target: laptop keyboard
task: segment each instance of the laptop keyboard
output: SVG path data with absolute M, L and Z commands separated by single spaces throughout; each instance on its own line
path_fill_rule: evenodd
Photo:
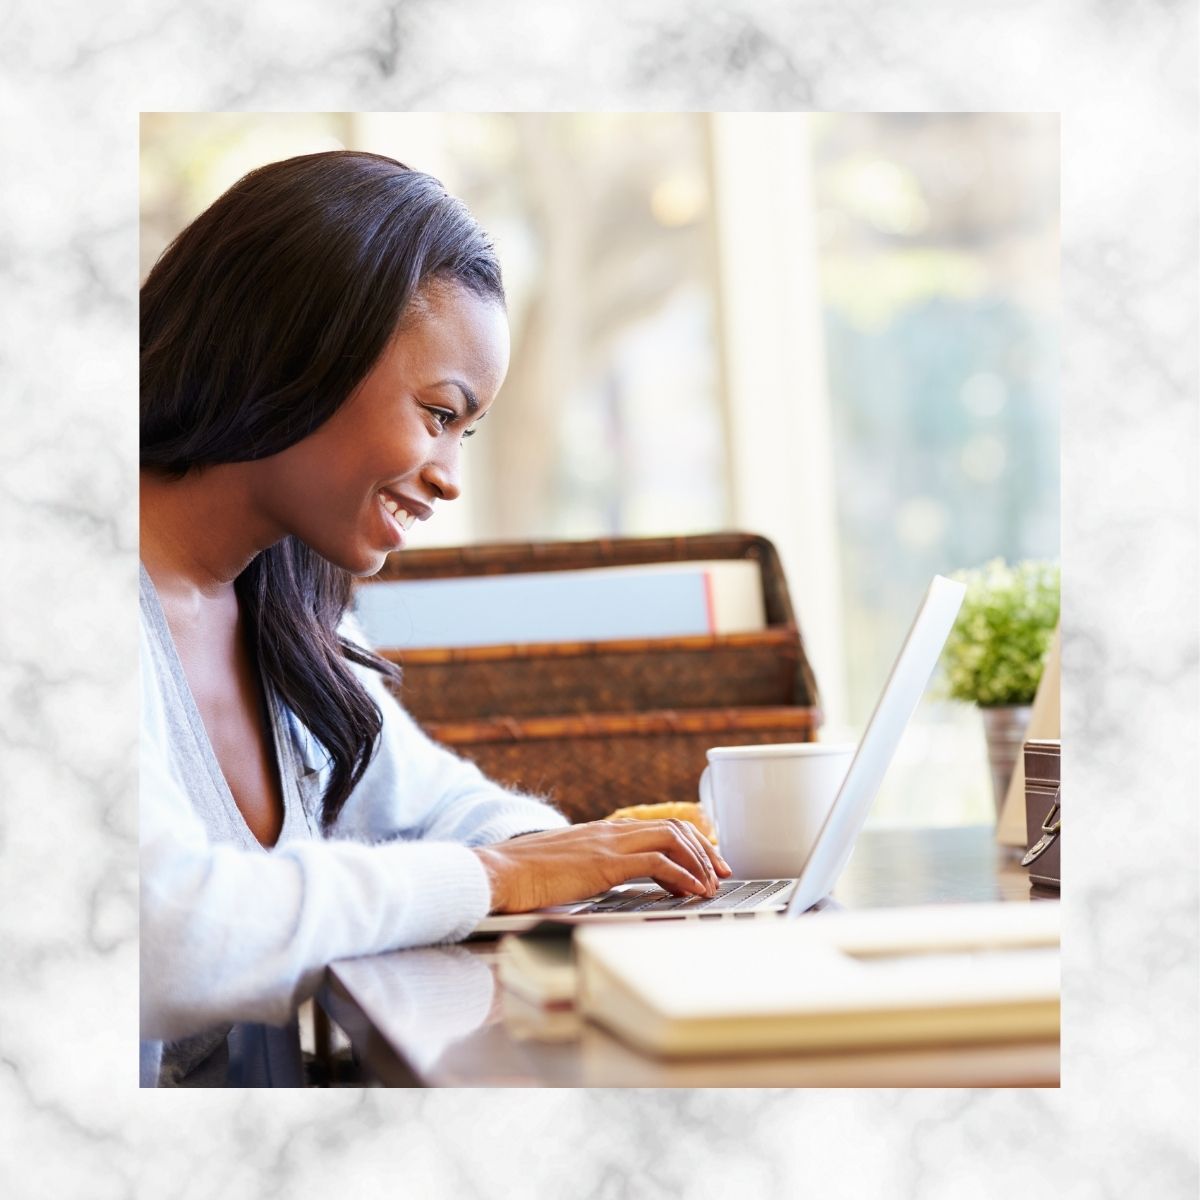
M 702 911 L 724 911 L 761 906 L 794 881 L 789 880 L 729 880 L 719 883 L 717 893 L 712 897 L 674 896 L 659 888 L 613 893 L 578 911 L 584 913 L 615 913 L 654 912 L 672 910 L 691 912 Z

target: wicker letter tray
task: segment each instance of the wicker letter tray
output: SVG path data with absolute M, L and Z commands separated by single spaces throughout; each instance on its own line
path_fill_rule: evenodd
M 379 648 L 381 654 L 403 666 L 400 700 L 431 735 L 475 762 L 497 781 L 548 796 L 572 821 L 594 819 L 625 805 L 694 799 L 708 746 L 814 740 L 820 723 L 819 700 L 776 551 L 764 537 L 725 533 L 685 537 L 487 545 L 394 553 L 375 580 L 387 581 L 727 558 L 752 558 L 761 566 L 767 628 L 756 633 L 598 642 L 419 649 Z

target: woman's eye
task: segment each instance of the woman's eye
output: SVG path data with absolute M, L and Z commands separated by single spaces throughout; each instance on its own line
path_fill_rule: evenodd
M 429 406 L 425 406 L 427 410 L 436 421 L 441 431 L 448 429 L 458 418 L 458 414 L 453 411 Z M 474 426 L 463 431 L 461 435 L 463 440 L 474 436 L 476 430 Z
M 439 427 L 444 430 L 456 419 L 456 414 L 451 410 L 428 407 L 427 410 L 434 418 L 438 423 Z

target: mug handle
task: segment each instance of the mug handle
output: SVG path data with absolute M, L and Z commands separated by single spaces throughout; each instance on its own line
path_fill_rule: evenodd
M 711 774 L 711 765 L 706 765 L 700 777 L 698 787 L 700 808 L 711 826 L 715 829 L 716 823 L 713 805 Z

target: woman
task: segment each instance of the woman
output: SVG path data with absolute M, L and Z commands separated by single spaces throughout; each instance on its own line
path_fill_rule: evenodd
M 244 177 L 180 234 L 154 267 L 141 290 L 141 577 L 143 716 L 141 750 L 142 1083 L 300 1083 L 294 1012 L 332 959 L 464 937 L 488 911 L 516 912 L 581 898 L 635 876 L 650 875 L 675 894 L 711 894 L 726 866 L 698 830 L 676 822 L 602 822 L 570 827 L 546 804 L 490 784 L 476 768 L 427 740 L 383 686 L 394 669 L 368 649 L 346 615 L 351 577 L 374 574 L 416 521 L 458 496 L 460 448 L 491 408 L 508 367 L 508 335 L 499 267 L 490 244 L 465 209 L 430 178 L 382 156 L 339 151 L 273 163 Z

